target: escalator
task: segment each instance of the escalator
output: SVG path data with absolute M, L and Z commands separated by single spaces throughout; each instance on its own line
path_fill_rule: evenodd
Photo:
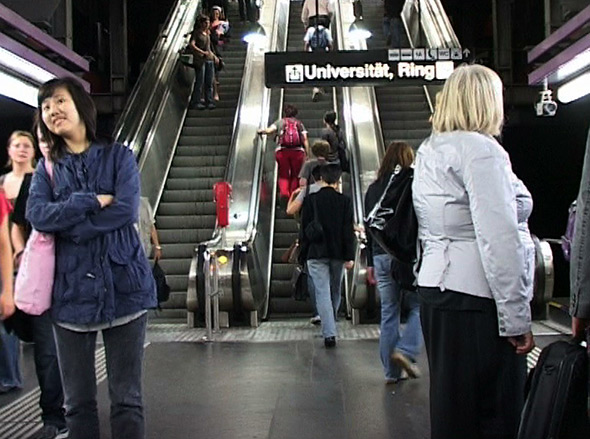
M 186 319 L 186 295 L 188 284 L 188 274 L 196 243 L 210 239 L 215 228 L 215 207 L 212 190 L 214 183 L 223 180 L 227 165 L 236 110 L 238 102 L 247 47 L 240 41 L 246 26 L 239 19 L 237 3 L 229 3 L 228 18 L 232 27 L 232 36 L 230 42 L 224 46 L 222 55 L 225 66 L 220 73 L 219 101 L 215 110 L 188 110 L 177 145 L 156 216 L 156 223 L 163 251 L 162 267 L 167 274 L 167 281 L 171 288 L 170 300 L 162 304 L 163 311 L 162 315 L 167 318 Z
M 407 141 L 415 150 L 424 139 L 429 136 L 431 129 L 429 121 L 430 110 L 423 86 L 407 85 L 394 81 L 391 85 L 374 88 L 380 116 L 385 147 L 393 140 Z M 383 26 L 383 0 L 365 0 L 363 4 L 364 12 L 364 20 L 373 35 L 367 42 L 367 49 L 372 50 L 386 48 Z
M 311 315 L 312 310 L 310 302 L 298 302 L 292 299 L 293 290 L 290 282 L 295 265 L 281 262 L 281 256 L 297 238 L 298 232 L 297 224 L 293 217 L 287 215 L 283 207 L 278 207 L 278 201 L 275 212 L 274 243 L 272 255 L 272 261 L 269 310 L 271 318 L 299 315 Z M 294 105 L 299 109 L 298 117 L 307 129 L 310 148 L 315 140 L 319 139 L 323 125 L 323 117 L 325 112 L 334 109 L 333 92 L 332 88 L 327 88 L 324 93 L 317 102 L 312 102 L 312 90 L 308 88 L 284 88 L 283 105 L 288 104 Z M 304 46 L 304 29 L 301 20 L 301 2 L 290 2 L 287 51 L 302 51 Z

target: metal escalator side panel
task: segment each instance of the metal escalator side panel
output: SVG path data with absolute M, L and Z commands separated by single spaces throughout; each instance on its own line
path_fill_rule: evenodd
M 347 143 L 351 157 L 351 196 L 357 224 L 362 225 L 364 216 L 363 201 L 368 186 L 375 180 L 380 163 L 384 153 L 382 130 L 373 87 L 352 87 L 342 89 L 341 119 L 345 132 Z M 347 305 L 351 308 L 353 324 L 360 324 L 360 310 L 369 307 L 369 300 L 376 301 L 375 297 L 370 294 L 366 284 L 366 257 L 361 235 L 359 234 L 355 259 L 355 267 L 347 277 L 346 290 Z M 338 46 L 348 50 L 367 50 L 366 42 L 352 40 L 346 31 L 355 19 L 351 4 L 337 2 L 335 15 L 336 21 Z
M 260 311 L 266 301 L 269 279 L 269 269 L 265 260 L 270 253 L 270 244 L 263 239 L 270 235 L 272 225 L 269 219 L 272 214 L 272 207 L 264 193 L 265 163 L 268 153 L 266 143 L 257 134 L 258 127 L 265 126 L 268 116 L 271 94 L 264 84 L 264 52 L 269 50 L 277 39 L 275 35 L 279 31 L 273 17 L 275 12 L 288 7 L 288 0 L 270 0 L 265 3 L 261 13 L 260 23 L 268 29 L 271 37 L 263 48 L 250 43 L 247 51 L 237 108 L 233 124 L 233 132 L 225 176 L 225 180 L 232 185 L 232 201 L 229 212 L 230 223 L 223 233 L 218 229 L 214 232 L 213 238 L 205 243 L 212 252 L 222 248 L 230 252 L 233 269 L 231 285 L 232 293 L 226 292 L 220 302 L 221 310 L 238 314 L 237 307 L 244 311 Z

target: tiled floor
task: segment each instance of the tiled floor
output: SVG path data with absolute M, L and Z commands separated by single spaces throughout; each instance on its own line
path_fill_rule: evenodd
M 324 439 L 389 438 L 420 439 L 429 437 L 427 364 L 424 353 L 419 359 L 419 365 L 425 373 L 423 378 L 394 385 L 385 385 L 378 354 L 378 327 L 374 325 L 352 326 L 348 320 L 339 322 L 340 336 L 336 350 L 325 350 L 318 327 L 309 324 L 306 319 L 263 323 L 258 329 L 246 328 L 225 329 L 214 335 L 211 342 L 205 342 L 206 330 L 174 324 L 150 324 L 147 335 L 145 361 L 145 398 L 148 439 L 198 438 L 203 439 Z M 0 439 L 15 439 L 26 438 L 39 427 L 38 393 L 32 362 L 32 346 L 24 346 L 23 371 L 26 389 L 6 395 L 0 395 Z M 110 438 L 108 423 L 108 403 L 103 348 L 98 344 L 96 358 L 102 438 Z M 542 347 L 555 338 L 559 329 L 535 322 L 534 329 L 538 345 Z M 540 349 L 529 355 L 529 366 L 535 363 Z

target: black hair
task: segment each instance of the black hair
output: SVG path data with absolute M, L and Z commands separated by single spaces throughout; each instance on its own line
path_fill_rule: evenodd
M 65 88 L 71 96 L 81 121 L 85 126 L 87 139 L 92 142 L 96 139 L 97 117 L 97 111 L 94 102 L 78 80 L 72 77 L 65 77 L 50 80 L 40 86 L 38 94 L 38 103 L 37 116 L 40 122 L 39 126 L 44 139 L 52 145 L 51 152 L 51 157 L 54 162 L 60 159 L 65 155 L 67 148 L 66 144 L 63 138 L 50 132 L 46 125 L 42 120 L 42 105 L 45 100 L 52 97 L 58 88 Z
M 332 185 L 338 182 L 342 174 L 341 168 L 339 164 L 333 164 L 329 163 L 320 167 L 320 175 L 322 180 L 328 185 Z
M 337 133 L 340 129 L 339 125 L 336 124 L 337 115 L 336 112 L 330 110 L 325 113 L 323 119 L 325 123 L 329 125 L 334 132 Z
M 311 169 L 311 174 L 314 180 L 317 182 L 321 180 L 321 168 L 325 165 L 323 164 L 319 164 L 315 166 L 314 166 L 312 170 Z

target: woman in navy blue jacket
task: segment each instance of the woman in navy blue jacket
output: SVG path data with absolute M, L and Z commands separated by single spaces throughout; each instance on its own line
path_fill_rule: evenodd
M 53 179 L 48 175 L 42 159 L 33 178 L 27 208 L 27 218 L 36 230 L 56 234 L 56 268 L 51 311 L 63 380 L 69 439 L 100 439 L 96 398 L 95 349 L 97 332 L 102 331 L 106 356 L 111 404 L 111 427 L 113 439 L 139 439 L 145 436 L 141 381 L 147 309 L 157 306 L 155 288 L 149 264 L 141 246 L 134 224 L 137 220 L 140 191 L 139 173 L 132 152 L 122 145 L 96 140 L 96 109 L 90 97 L 75 78 L 52 79 L 39 88 L 38 109 L 43 137 L 51 143 L 51 156 L 53 163 Z

